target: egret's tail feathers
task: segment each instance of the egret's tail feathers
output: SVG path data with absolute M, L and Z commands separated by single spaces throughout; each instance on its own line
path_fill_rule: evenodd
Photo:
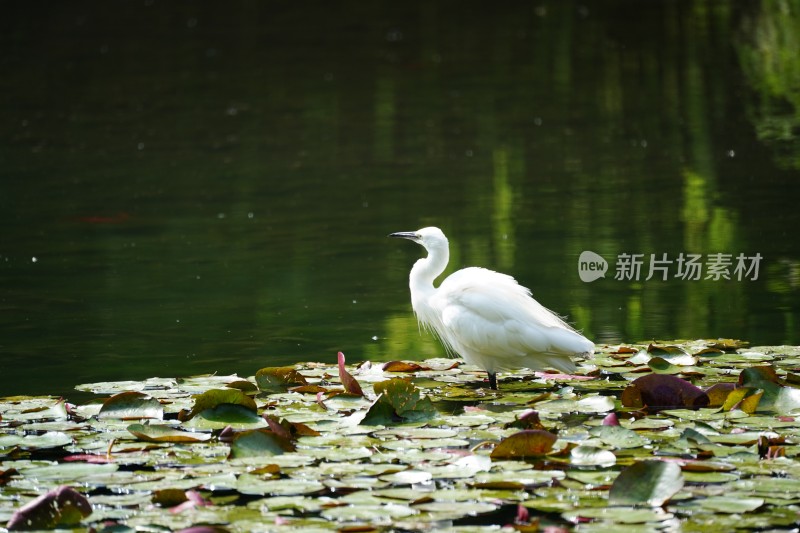
M 574 373 L 577 369 L 575 364 L 570 357 L 561 355 L 547 355 L 539 355 L 537 358 L 539 365 L 545 368 L 552 368 L 568 374 Z

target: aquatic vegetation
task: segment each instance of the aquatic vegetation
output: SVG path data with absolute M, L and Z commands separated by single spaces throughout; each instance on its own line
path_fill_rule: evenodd
M 682 527 L 699 530 L 710 525 L 728 530 L 786 526 L 796 523 L 800 504 L 800 469 L 797 465 L 800 435 L 800 347 L 747 347 L 745 342 L 718 340 L 599 347 L 598 354 L 580 362 L 575 375 L 522 371 L 505 376 L 499 392 L 479 382 L 480 370 L 453 360 L 401 361 L 347 366 L 342 353 L 336 361 L 263 369 L 252 378 L 213 375 L 80 385 L 79 390 L 96 394 L 98 399 L 78 406 L 54 397 L 11 397 L 0 399 L 0 521 L 12 529 L 68 527 L 78 523 L 101 531 L 164 528 L 172 530 L 203 526 L 222 531 L 442 530 L 469 531 L 513 526 L 522 530 L 548 525 L 594 529 Z

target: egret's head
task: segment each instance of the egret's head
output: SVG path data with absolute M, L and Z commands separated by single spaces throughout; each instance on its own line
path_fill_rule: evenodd
M 388 236 L 408 239 L 422 245 L 428 250 L 446 249 L 448 245 L 448 240 L 442 231 L 436 227 L 427 227 L 411 232 L 403 232 L 393 233 Z

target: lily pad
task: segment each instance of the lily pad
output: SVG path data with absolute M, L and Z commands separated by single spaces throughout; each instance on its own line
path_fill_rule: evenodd
M 645 407 L 653 411 L 677 407 L 686 407 L 695 408 L 707 406 L 710 402 L 708 395 L 701 389 L 687 381 L 671 375 L 649 374 L 636 379 L 623 391 L 621 398 L 622 406 L 640 408 Z
M 249 430 L 237 434 L 231 444 L 231 458 L 259 457 L 279 455 L 296 450 L 295 446 L 287 439 L 276 434 L 269 430 Z
M 436 412 L 429 398 L 421 396 L 420 392 L 410 381 L 400 378 L 394 378 L 389 380 L 376 383 L 373 387 L 374 391 L 379 395 L 378 399 L 371 405 L 362 422 L 365 425 L 391 425 L 404 422 L 427 420 L 434 416 Z
M 78 524 L 82 519 L 88 517 L 92 512 L 92 507 L 87 498 L 70 486 L 61 486 L 48 492 L 33 500 L 14 512 L 6 527 L 11 531 L 23 530 L 51 529 L 61 526 L 70 526 Z
M 645 445 L 648 441 L 642 437 L 636 432 L 621 426 L 606 425 L 602 425 L 591 428 L 589 432 L 592 436 L 598 438 L 604 443 L 615 448 L 622 449 L 639 448 Z
M 648 505 L 654 507 L 660 507 L 676 494 L 683 486 L 684 482 L 680 466 L 674 463 L 662 461 L 647 460 L 636 463 L 622 471 L 613 483 L 609 493 L 609 501 L 614 504 L 621 505 Z
M 163 407 L 159 401 L 141 392 L 130 391 L 120 393 L 113 396 L 104 402 L 98 416 L 101 418 L 112 418 L 125 420 L 138 419 L 155 419 L 162 420 L 164 412 Z
M 256 384 L 261 391 L 268 392 L 285 392 L 289 387 L 304 386 L 308 384 L 304 376 L 297 371 L 294 367 L 266 367 L 257 371 L 255 375 Z
M 172 426 L 162 425 L 153 425 L 133 424 L 128 426 L 128 431 L 141 440 L 152 442 L 167 442 L 180 443 L 203 442 L 209 440 L 212 436 L 208 433 L 190 432 L 179 430 Z
M 491 453 L 491 458 L 496 460 L 511 459 L 519 459 L 529 457 L 534 457 L 543 455 L 551 451 L 557 439 L 557 436 L 545 430 L 524 430 L 510 436 L 502 441 L 495 447 Z
M 183 419 L 188 420 L 205 411 L 215 409 L 225 404 L 242 406 L 241 407 L 255 414 L 256 410 L 256 403 L 251 397 L 245 394 L 241 390 L 235 389 L 211 389 L 195 397 L 195 403 L 191 410 Z

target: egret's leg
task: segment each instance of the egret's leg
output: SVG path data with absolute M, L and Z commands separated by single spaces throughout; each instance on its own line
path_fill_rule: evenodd
M 498 390 L 497 380 L 496 373 L 490 372 L 488 372 L 489 383 L 492 390 Z

